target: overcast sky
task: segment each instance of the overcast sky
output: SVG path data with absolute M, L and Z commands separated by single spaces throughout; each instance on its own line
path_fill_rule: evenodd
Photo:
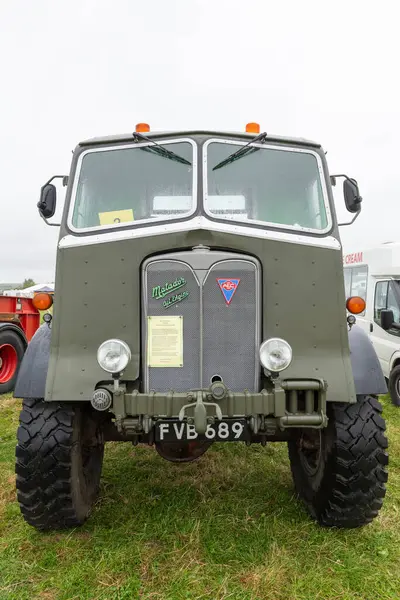
M 258 121 L 267 132 L 315 139 L 324 146 L 331 172 L 345 172 L 358 180 L 364 201 L 362 215 L 355 224 L 342 230 L 344 244 L 353 247 L 400 239 L 399 220 L 400 178 L 398 140 L 400 133 L 399 32 L 397 2 L 282 0 L 135 0 L 0 0 L 0 54 L 1 58 L 0 113 L 1 156 L 0 237 L 0 282 L 17 282 L 29 276 L 38 281 L 53 280 L 57 229 L 47 227 L 37 214 L 36 205 L 41 185 L 53 174 L 68 173 L 72 150 L 79 140 L 98 135 L 131 131 L 138 120 L 150 123 L 153 130 L 200 128 L 242 131 L 247 121 Z

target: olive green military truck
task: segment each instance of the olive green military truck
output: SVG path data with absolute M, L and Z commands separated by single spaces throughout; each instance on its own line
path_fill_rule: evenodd
M 17 492 L 23 518 L 37 529 L 71 528 L 84 523 L 98 494 L 105 442 L 114 440 L 153 445 L 162 458 L 181 463 L 199 458 L 215 442 L 269 443 L 287 441 L 295 488 L 313 518 L 323 526 L 356 527 L 372 521 L 382 505 L 387 477 L 387 443 L 378 395 L 388 391 L 379 363 L 366 334 L 357 325 L 353 313 L 363 312 L 362 298 L 345 299 L 341 244 L 331 188 L 341 177 L 345 204 L 354 221 L 361 209 L 361 199 L 356 181 L 343 175 L 330 176 L 324 152 L 318 143 L 260 133 L 257 124 L 249 124 L 245 133 L 198 131 L 154 133 L 143 123 L 133 133 L 92 139 L 79 143 L 74 152 L 70 174 L 62 177 L 66 193 L 57 251 L 56 294 L 53 318 L 49 314 L 28 347 L 18 377 L 15 395 L 23 399 L 16 453 Z M 51 225 L 56 205 L 56 188 L 51 179 L 43 186 L 38 206 L 41 217 Z

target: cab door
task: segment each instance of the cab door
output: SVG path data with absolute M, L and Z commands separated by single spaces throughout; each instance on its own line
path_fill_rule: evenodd
M 382 368 L 385 377 L 389 378 L 391 359 L 394 353 L 400 349 L 400 331 L 396 329 L 390 329 L 386 332 L 381 326 L 380 314 L 382 310 L 389 309 L 393 311 L 394 319 L 395 323 L 400 323 L 400 304 L 398 295 L 395 289 L 395 283 L 390 279 L 383 279 L 375 281 L 374 300 L 374 309 L 373 320 L 370 324 L 370 338 L 373 344 Z

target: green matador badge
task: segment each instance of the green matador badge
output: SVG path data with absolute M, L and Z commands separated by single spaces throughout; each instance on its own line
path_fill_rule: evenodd
M 186 281 L 183 277 L 179 277 L 173 282 L 166 282 L 164 286 L 156 286 L 152 288 L 152 297 L 156 299 L 162 299 L 169 294 L 173 292 L 186 285 Z M 163 307 L 168 308 L 173 305 L 183 300 L 189 296 L 189 292 L 186 290 L 178 294 L 174 294 L 163 302 Z

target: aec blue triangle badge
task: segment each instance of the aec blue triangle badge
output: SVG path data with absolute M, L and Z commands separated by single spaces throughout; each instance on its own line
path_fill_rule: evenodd
M 240 279 L 226 279 L 218 278 L 217 282 L 222 293 L 224 297 L 226 304 L 229 305 L 235 293 L 240 282 Z

